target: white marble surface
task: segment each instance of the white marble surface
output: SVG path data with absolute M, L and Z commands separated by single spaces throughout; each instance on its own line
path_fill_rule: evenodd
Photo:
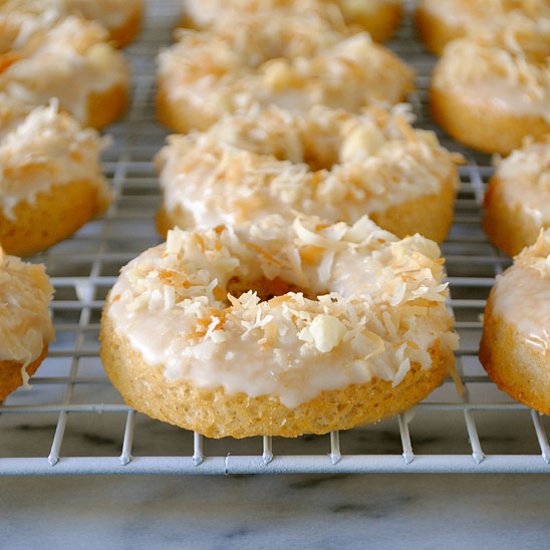
M 547 548 L 550 543 L 549 478 L 541 476 L 301 476 L 208 478 L 200 477 L 141 477 L 13 478 L 0 480 L 0 547 L 12 550 L 41 548 L 80 549 L 151 549 L 312 548 L 316 549 L 349 548 L 435 549 L 474 548 Z

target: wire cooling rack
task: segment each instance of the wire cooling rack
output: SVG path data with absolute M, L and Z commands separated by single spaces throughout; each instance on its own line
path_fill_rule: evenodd
M 134 83 L 131 109 L 125 121 L 108 129 L 115 141 L 105 155 L 105 170 L 113 184 L 116 199 L 104 218 L 90 223 L 76 235 L 36 259 L 46 264 L 56 290 L 52 310 L 58 338 L 32 382 L 32 392 L 20 389 L 0 404 L 0 475 L 127 474 L 147 473 L 168 474 L 337 473 L 398 472 L 546 472 L 550 473 L 550 449 L 546 435 L 547 419 L 508 398 L 488 380 L 477 359 L 483 308 L 494 279 L 511 261 L 489 245 L 480 227 L 480 206 L 486 182 L 492 171 L 488 157 L 470 153 L 438 133 L 447 147 L 464 153 L 468 163 L 460 169 L 461 184 L 456 204 L 455 223 L 444 246 L 452 297 L 451 301 L 462 343 L 457 353 L 458 367 L 467 392 L 460 398 L 450 380 L 412 411 L 377 424 L 325 436 L 306 436 L 292 440 L 264 437 L 239 441 L 229 438 L 216 441 L 150 419 L 129 409 L 107 380 L 99 359 L 98 327 L 104 299 L 122 265 L 158 241 L 153 219 L 160 197 L 152 160 L 167 134 L 154 120 L 154 57 L 159 48 L 170 42 L 170 32 L 178 13 L 178 1 L 150 2 L 142 37 L 126 51 L 133 64 Z M 426 112 L 426 90 L 433 61 L 415 38 L 410 15 L 390 47 L 417 69 L 419 90 L 413 98 L 419 127 L 434 128 Z

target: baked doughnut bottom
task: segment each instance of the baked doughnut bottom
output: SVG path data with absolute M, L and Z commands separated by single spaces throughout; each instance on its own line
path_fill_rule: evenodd
M 506 202 L 499 188 L 502 184 L 498 178 L 494 177 L 490 181 L 484 200 L 484 209 L 482 225 L 485 232 L 495 246 L 510 256 L 516 256 L 524 247 L 534 244 L 541 228 L 532 217 L 527 216 L 522 209 L 513 204 Z
M 479 353 L 480 361 L 491 379 L 499 388 L 516 400 L 546 415 L 550 414 L 550 367 L 547 354 L 542 353 L 527 342 L 525 336 L 518 333 L 514 326 L 500 317 L 493 314 L 493 297 L 491 293 L 488 301 L 484 319 L 484 330 Z
M 136 5 L 130 17 L 124 22 L 120 26 L 109 29 L 109 33 L 110 39 L 117 48 L 123 48 L 133 41 L 140 32 L 143 15 L 143 10 L 141 5 Z
M 420 196 L 415 199 L 393 206 L 382 212 L 374 212 L 368 215 L 375 223 L 384 229 L 402 238 L 418 233 L 439 243 L 445 240 L 451 227 L 453 219 L 454 203 L 456 193 L 454 175 L 443 183 L 439 193 L 435 194 Z
M 396 32 L 403 16 L 403 7 L 398 3 L 394 3 L 380 2 L 373 11 L 366 15 L 360 15 L 347 23 L 350 24 L 356 24 L 369 33 L 374 41 L 381 43 L 390 39 Z
M 91 92 L 88 97 L 87 105 L 86 118 L 83 122 L 83 126 L 101 129 L 110 124 L 122 116 L 126 111 L 128 103 L 128 86 L 118 85 L 101 92 Z
M 15 361 L 0 361 L 0 402 L 8 395 L 14 391 L 23 384 L 23 381 L 21 372 L 22 364 Z M 47 354 L 49 346 L 45 345 L 39 357 L 26 367 L 26 371 L 29 376 L 31 376 L 35 373 Z
M 165 86 L 163 85 L 162 78 L 159 78 L 156 99 L 156 111 L 158 122 L 174 131 L 182 134 L 186 134 L 192 130 L 205 131 L 217 121 L 215 116 L 208 117 L 204 111 L 193 106 L 184 97 L 178 100 L 170 99 Z
M 28 256 L 47 248 L 68 237 L 103 209 L 106 205 L 101 203 L 96 183 L 88 181 L 75 181 L 70 183 L 52 186 L 48 192 L 39 193 L 33 203 L 21 202 L 16 205 L 13 211 L 14 217 L 10 219 L 0 212 L 0 243 L 7 254 L 19 256 Z
M 243 393 L 227 396 L 223 389 L 207 390 L 199 389 L 184 380 L 169 381 L 165 378 L 163 366 L 151 367 L 145 363 L 140 353 L 132 348 L 127 339 L 116 334 L 107 309 L 103 313 L 101 328 L 101 358 L 109 378 L 129 406 L 156 419 L 215 438 L 228 437 L 241 438 L 264 435 L 288 437 L 296 437 L 306 433 L 323 434 L 333 430 L 345 430 L 363 423 L 375 422 L 408 409 L 423 399 L 444 381 L 454 360 L 452 352 L 438 342 L 429 350 L 433 362 L 431 368 L 422 370 L 418 364 L 413 363 L 409 372 L 400 384 L 393 388 L 391 382 L 375 379 L 368 383 L 350 385 L 341 389 L 323 392 L 317 397 L 292 409 L 283 406 L 277 398 L 267 396 L 251 397 Z
M 523 138 L 528 135 L 538 138 L 550 132 L 550 123 L 541 116 L 530 114 L 514 114 L 512 110 L 507 112 L 486 104 L 468 102 L 461 93 L 451 90 L 444 90 L 431 86 L 429 92 L 429 103 L 431 112 L 434 119 L 450 136 L 463 144 L 485 153 L 495 153 L 506 154 L 522 146 Z
M 464 28 L 460 25 L 449 25 L 443 20 L 421 6 L 416 10 L 415 19 L 417 32 L 421 40 L 428 51 L 437 55 L 441 55 L 446 44 L 451 41 L 464 36 Z

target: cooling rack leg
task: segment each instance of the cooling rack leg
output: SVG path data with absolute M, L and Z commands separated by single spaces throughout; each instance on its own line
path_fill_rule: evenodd
M 272 462 L 273 458 L 272 445 L 272 437 L 270 436 L 263 436 L 263 452 L 262 457 L 265 464 L 267 465 Z
M 123 444 L 120 460 L 122 465 L 126 465 L 130 463 L 132 459 L 132 455 L 131 454 L 132 450 L 134 433 L 135 421 L 135 411 L 132 410 L 128 412 L 126 421 Z
M 331 431 L 330 434 L 330 438 L 331 450 L 330 454 L 331 462 L 334 465 L 338 464 L 341 459 L 341 455 L 339 437 L 339 431 Z
M 64 435 L 66 426 L 67 417 L 67 413 L 63 410 L 59 415 L 57 424 L 50 452 L 48 457 L 48 461 L 51 466 L 55 466 L 59 460 L 60 454 L 60 450 Z
M 550 464 L 550 447 L 548 441 L 541 419 L 540 415 L 537 411 L 531 410 L 531 415 L 535 429 L 537 437 L 541 450 L 543 460 L 548 464 Z
M 406 464 L 410 464 L 414 459 L 414 452 L 413 452 L 408 423 L 405 417 L 405 414 L 400 414 L 398 418 L 400 432 L 403 451 L 403 458 Z
M 199 466 L 204 460 L 203 447 L 203 436 L 194 431 L 194 444 L 193 461 L 195 466 Z
M 472 455 L 475 462 L 479 464 L 485 459 L 485 455 L 481 447 L 479 436 L 477 430 L 471 411 L 465 409 L 464 413 L 468 434 L 472 450 Z

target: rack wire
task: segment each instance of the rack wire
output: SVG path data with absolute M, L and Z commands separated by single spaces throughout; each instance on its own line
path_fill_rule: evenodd
M 101 308 L 121 266 L 147 248 L 160 242 L 152 222 L 160 197 L 152 158 L 162 145 L 167 132 L 154 121 L 154 57 L 159 48 L 170 42 L 170 32 L 179 7 L 176 1 L 150 2 L 142 37 L 126 51 L 133 64 L 134 82 L 131 111 L 123 122 L 108 129 L 115 141 L 105 155 L 104 167 L 113 184 L 115 200 L 104 218 L 90 223 L 74 236 L 35 259 L 46 264 L 57 294 L 51 308 L 58 338 L 32 382 L 33 391 L 17 390 L 0 405 L 0 475 L 135 474 L 371 473 L 377 472 L 427 473 L 550 472 L 550 448 L 547 437 L 548 420 L 505 396 L 487 378 L 477 359 L 483 308 L 494 279 L 511 262 L 490 245 L 480 227 L 480 208 L 485 186 L 492 172 L 488 157 L 471 153 L 446 138 L 431 122 L 426 107 L 426 89 L 434 59 L 425 53 L 414 35 L 410 15 L 390 47 L 416 69 L 418 90 L 412 100 L 418 116 L 417 126 L 436 130 L 443 143 L 450 149 L 462 152 L 468 161 L 460 170 L 461 183 L 456 204 L 455 221 L 450 236 L 443 245 L 452 297 L 449 306 L 453 309 L 462 342 L 456 356 L 466 392 L 459 398 L 450 379 L 412 411 L 376 424 L 325 436 L 306 436 L 292 440 L 266 437 L 238 441 L 229 438 L 216 441 L 150 419 L 128 408 L 108 381 L 100 364 L 98 334 Z

